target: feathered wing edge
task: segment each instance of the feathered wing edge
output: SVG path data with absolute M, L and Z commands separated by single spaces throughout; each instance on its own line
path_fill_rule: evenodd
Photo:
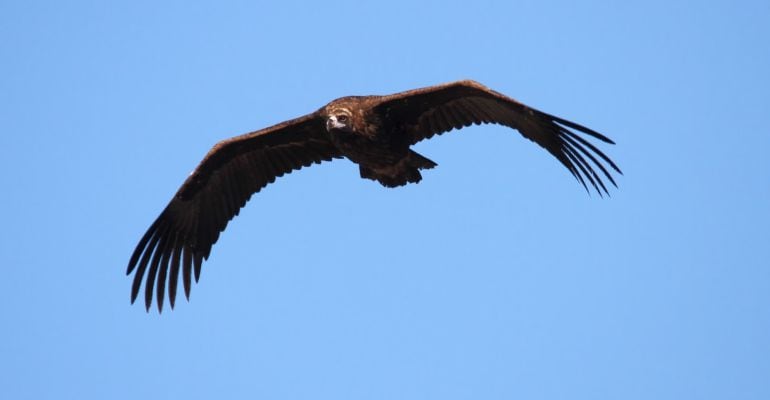
M 154 294 L 157 298 L 157 309 L 162 311 L 167 281 L 170 306 L 174 308 L 179 275 L 181 271 L 185 295 L 189 300 L 192 278 L 199 279 L 203 260 L 207 259 L 214 244 L 231 219 L 236 216 L 251 196 L 280 176 L 313 164 L 341 157 L 337 150 L 323 135 L 323 120 L 314 113 L 272 127 L 223 141 L 214 146 L 147 231 L 137 245 L 128 263 L 127 274 L 135 273 L 131 293 L 131 303 L 135 301 L 139 295 L 143 279 L 145 307 L 149 311 Z
M 564 165 L 590 194 L 589 183 L 600 196 L 610 195 L 601 175 L 596 172 L 595 166 L 612 185 L 617 188 L 617 184 L 612 175 L 602 162 L 606 163 L 610 168 L 619 174 L 623 174 L 619 167 L 603 152 L 574 131 L 578 131 L 606 143 L 615 145 L 614 141 L 595 131 L 570 121 L 531 109 L 534 114 L 538 116 L 544 129 L 549 129 L 559 146 L 546 146 L 522 132 L 522 134 L 539 144 L 552 154 Z
M 598 132 L 576 123 L 536 110 L 476 82 L 466 80 L 403 92 L 380 97 L 375 108 L 386 120 L 399 125 L 392 128 L 404 131 L 411 135 L 412 144 L 439 134 L 475 124 L 500 124 L 516 129 L 525 137 L 533 141 L 555 156 L 588 191 L 589 183 L 601 197 L 609 193 L 602 177 L 596 169 L 613 185 L 617 187 L 616 182 L 603 162 L 613 170 L 622 175 L 621 171 L 615 163 L 598 148 L 579 135 L 576 131 L 609 144 L 615 143 Z

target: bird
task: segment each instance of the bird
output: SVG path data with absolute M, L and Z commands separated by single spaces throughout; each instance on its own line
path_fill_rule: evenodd
M 532 108 L 472 80 L 462 80 L 387 95 L 349 96 L 336 99 L 312 113 L 216 143 L 188 177 L 139 241 L 129 260 L 126 275 L 134 273 L 131 291 L 131 304 L 137 300 L 144 279 L 145 310 L 149 312 L 155 294 L 158 313 L 162 312 L 167 285 L 170 307 L 174 309 L 180 272 L 185 296 L 189 302 L 192 277 L 198 282 L 203 261 L 207 259 L 220 234 L 252 196 L 284 174 L 325 161 L 347 159 L 358 165 L 361 178 L 374 180 L 388 189 L 422 181 L 421 171 L 437 167 L 436 163 L 411 149 L 414 144 L 452 130 L 482 124 L 496 124 L 511 128 L 548 151 L 567 169 L 588 192 L 592 189 L 601 196 L 609 194 L 605 180 L 618 188 L 610 170 L 623 175 L 617 165 L 583 135 L 608 144 L 616 144 L 605 136 L 584 126 Z

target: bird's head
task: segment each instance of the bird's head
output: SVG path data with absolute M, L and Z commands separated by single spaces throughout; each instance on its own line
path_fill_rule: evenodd
M 352 113 L 348 109 L 344 108 L 337 108 L 330 111 L 326 121 L 326 127 L 327 131 L 335 130 L 339 130 L 348 131 L 352 130 Z

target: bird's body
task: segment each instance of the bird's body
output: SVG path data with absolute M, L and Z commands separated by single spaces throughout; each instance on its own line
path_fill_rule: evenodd
M 385 96 L 348 96 L 333 101 L 313 113 L 260 130 L 217 143 L 190 175 L 174 197 L 141 239 L 130 260 L 127 273 L 135 272 L 132 290 L 132 303 L 136 298 L 145 275 L 145 303 L 148 310 L 155 290 L 161 311 L 167 280 L 170 304 L 173 308 L 180 271 L 188 298 L 193 272 L 197 281 L 202 263 L 226 226 L 253 194 L 282 175 L 309 165 L 338 158 L 346 158 L 359 165 L 360 177 L 374 180 L 387 187 L 396 187 L 422 180 L 419 170 L 434 168 L 437 164 L 409 148 L 417 142 L 448 131 L 475 124 L 494 123 L 513 128 L 551 153 L 587 188 L 589 183 L 600 195 L 607 192 L 602 177 L 616 183 L 603 163 L 620 173 L 616 165 L 596 147 L 574 132 L 570 128 L 607 143 L 613 143 L 601 134 L 578 124 L 535 110 L 473 81 L 459 81 Z
M 347 97 L 336 100 L 323 107 L 321 113 L 327 121 L 327 132 L 330 140 L 334 145 L 345 157 L 358 164 L 370 167 L 380 167 L 392 164 L 405 155 L 409 145 L 404 141 L 399 141 L 390 133 L 383 128 L 379 117 L 365 107 L 371 98 L 358 96 L 356 97 Z M 348 118 L 343 122 L 337 121 L 343 118 Z
M 383 117 L 369 106 L 377 102 L 382 96 L 349 96 L 333 101 L 321 109 L 321 113 L 327 120 L 327 130 L 330 140 L 343 156 L 359 165 L 361 177 L 378 181 L 386 187 L 394 187 L 421 181 L 420 169 L 431 168 L 437 164 L 410 150 L 408 135 L 397 126 L 389 126 L 383 123 Z M 342 118 L 346 118 L 345 123 L 338 122 Z

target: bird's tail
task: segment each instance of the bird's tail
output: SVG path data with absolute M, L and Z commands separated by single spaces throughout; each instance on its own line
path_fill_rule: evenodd
M 414 168 L 420 169 L 429 169 L 433 168 L 437 166 L 437 164 L 431 160 L 414 151 L 410 150 L 407 157 L 407 161 L 408 165 Z
M 408 183 L 417 183 L 421 181 L 422 177 L 419 170 L 426 169 L 430 169 L 438 165 L 435 162 L 415 152 L 410 150 L 407 156 L 398 163 L 392 166 L 380 169 L 374 169 L 363 166 L 360 166 L 360 173 L 362 178 L 374 180 L 386 187 L 397 187 L 405 185 Z

